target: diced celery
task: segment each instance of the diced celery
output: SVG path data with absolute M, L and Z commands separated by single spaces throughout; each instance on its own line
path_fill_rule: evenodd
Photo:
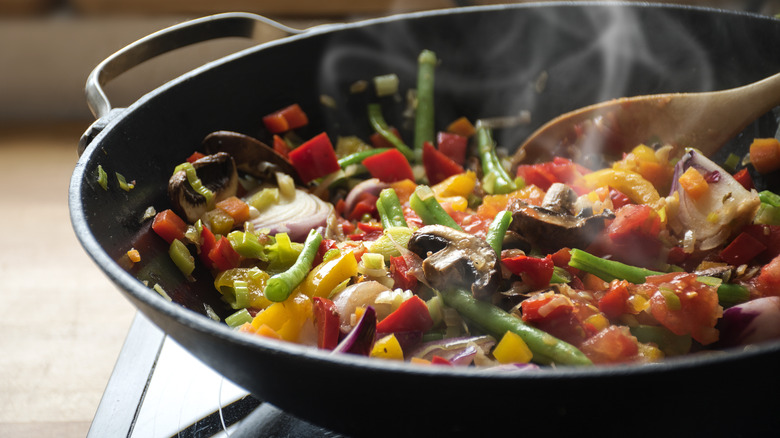
M 211 206 L 214 200 L 214 193 L 206 187 L 198 177 L 194 167 L 190 162 L 186 162 L 179 165 L 174 169 L 174 173 L 181 171 L 185 172 L 188 181 L 193 190 L 202 195 L 207 200 L 207 205 Z
M 754 223 L 758 224 L 769 225 L 780 225 L 780 208 L 767 203 L 762 202 L 759 207 L 754 218 Z
M 369 250 L 373 253 L 380 254 L 384 257 L 385 261 L 389 261 L 391 257 L 395 257 L 400 256 L 399 246 L 405 248 L 414 231 L 410 228 L 406 227 L 391 227 L 384 230 L 383 235 L 369 245 Z
M 385 261 L 384 257 L 380 254 L 374 253 L 365 253 L 361 259 L 366 269 L 385 269 Z
M 374 77 L 374 82 L 376 93 L 378 97 L 389 96 L 394 94 L 398 91 L 399 79 L 396 74 L 391 73 L 391 74 L 382 75 Z

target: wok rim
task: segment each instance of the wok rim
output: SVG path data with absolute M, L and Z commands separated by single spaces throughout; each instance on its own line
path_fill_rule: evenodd
M 68 196 L 71 224 L 80 243 L 92 260 L 129 300 L 137 300 L 158 312 L 164 317 L 199 333 L 268 355 L 282 354 L 291 358 L 301 357 L 319 364 L 396 374 L 422 375 L 429 377 L 512 380 L 539 379 L 549 380 L 636 377 L 750 360 L 760 356 L 780 353 L 780 340 L 730 349 L 669 358 L 657 363 L 604 365 L 589 367 L 566 366 L 550 368 L 546 367 L 538 371 L 495 372 L 473 367 L 435 367 L 343 354 L 333 354 L 307 346 L 255 336 L 249 336 L 232 330 L 228 326 L 166 300 L 117 264 L 102 247 L 89 227 L 81 196 L 86 176 L 87 163 L 91 160 L 106 136 L 136 110 L 158 94 L 208 70 L 272 46 L 288 44 L 299 39 L 316 37 L 321 34 L 391 22 L 440 15 L 465 14 L 473 12 L 512 9 L 558 8 L 563 7 L 614 6 L 637 8 L 694 10 L 709 13 L 749 17 L 777 21 L 771 17 L 751 12 L 727 10 L 711 7 L 657 3 L 639 3 L 616 1 L 558 1 L 461 7 L 397 14 L 348 23 L 330 24 L 316 26 L 301 34 L 289 36 L 241 50 L 198 67 L 146 93 L 128 107 L 118 111 L 92 140 L 79 158 L 71 177 Z M 154 317 L 133 302 L 134 306 L 157 324 Z M 175 335 L 165 333 L 175 339 Z

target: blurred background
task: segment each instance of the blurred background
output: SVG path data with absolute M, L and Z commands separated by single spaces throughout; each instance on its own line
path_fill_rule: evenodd
M 153 32 L 186 20 L 218 12 L 241 11 L 259 13 L 300 29 L 323 23 L 351 21 L 409 11 L 498 3 L 493 1 L 423 0 L 179 0 L 0 0 L 0 184 L 3 202 L 0 224 L 3 234 L 0 263 L 0 437 L 85 437 L 135 312 L 82 250 L 71 228 L 67 207 L 68 180 L 78 157 L 76 150 L 80 136 L 94 120 L 84 100 L 84 81 L 95 66 L 118 49 Z M 202 44 L 153 60 L 114 80 L 106 89 L 113 106 L 122 108 L 159 85 L 207 61 L 263 41 L 262 35 L 258 41 L 221 41 Z M 692 0 L 663 3 L 681 3 L 773 15 L 780 13 L 780 2 L 759 0 Z

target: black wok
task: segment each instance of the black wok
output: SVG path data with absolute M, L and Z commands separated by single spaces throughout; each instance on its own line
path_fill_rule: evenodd
M 405 436 L 492 435 L 504 429 L 524 433 L 591 432 L 595 435 L 744 435 L 768 432 L 780 424 L 773 405 L 762 399 L 780 389 L 780 342 L 742 350 L 670 360 L 656 365 L 558 369 L 529 374 L 500 373 L 442 367 L 422 367 L 344 355 L 333 356 L 313 349 L 236 333 L 206 316 L 206 304 L 223 318 L 229 311 L 214 292 L 208 273 L 196 272 L 197 282 L 187 284 L 167 256 L 167 245 L 149 230 L 150 221 L 141 219 L 147 207 L 168 208 L 165 186 L 173 167 L 194 151 L 207 133 L 228 129 L 265 139 L 260 116 L 297 101 L 312 118 L 302 138 L 326 130 L 331 134 L 368 134 L 364 103 L 348 93 L 350 83 L 393 71 L 400 76 L 402 91 L 414 86 L 416 55 L 423 49 L 433 49 L 442 61 L 437 71 L 436 114 L 440 127 L 463 114 L 473 119 L 531 112 L 532 123 L 495 133 L 499 144 L 512 148 L 540 124 L 566 111 L 605 99 L 627 95 L 728 88 L 748 83 L 780 71 L 780 21 L 764 16 L 666 5 L 578 3 L 463 8 L 413 14 L 314 29 L 243 51 L 193 71 L 145 95 L 127 109 L 112 109 L 92 87 L 89 98 L 99 119 L 82 140 L 83 152 L 72 177 L 69 197 L 73 226 L 85 250 L 141 312 L 206 364 L 256 395 L 301 418 L 355 436 Z M 217 25 L 222 33 L 249 34 L 257 20 L 246 14 L 202 20 L 199 28 L 182 37 L 187 43 L 208 37 Z M 731 152 L 743 149 L 753 136 L 774 136 L 778 124 L 769 113 L 725 147 Z M 126 193 L 112 183 L 106 191 L 97 184 L 97 165 L 136 181 L 136 188 Z M 143 260 L 128 270 L 122 263 L 123 255 L 132 246 L 141 252 Z M 127 67 L 113 63 L 96 76 L 102 84 Z M 331 96 L 340 104 L 337 111 L 320 104 L 321 95 Z M 157 282 L 175 301 L 168 302 L 149 287 Z M 156 55 L 136 48 L 137 60 Z

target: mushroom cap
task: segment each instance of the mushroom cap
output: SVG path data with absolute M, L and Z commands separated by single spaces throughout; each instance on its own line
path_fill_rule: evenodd
M 498 258 L 492 247 L 482 238 L 441 225 L 429 225 L 416 230 L 412 235 L 408 244 L 408 249 L 423 258 L 422 269 L 428 283 L 436 289 L 458 286 L 469 288 L 474 296 L 478 298 L 485 298 L 497 290 L 500 279 L 500 271 L 498 267 Z
M 297 171 L 289 160 L 281 154 L 256 138 L 236 132 L 223 130 L 213 132 L 205 137 L 202 144 L 205 153 L 212 154 L 219 152 L 228 152 L 234 159 L 237 169 L 243 173 L 248 174 L 262 181 L 272 178 L 277 171 L 293 176 L 297 185 L 303 185 Z
M 570 214 L 557 212 L 541 207 L 530 205 L 517 199 L 509 206 L 512 213 L 512 220 L 509 229 L 518 233 L 535 248 L 547 253 L 551 253 L 566 247 L 584 249 L 605 229 L 607 220 L 614 218 L 614 214 L 606 210 L 596 215 L 586 216 L 575 216 Z
M 179 215 L 185 217 L 189 223 L 197 221 L 201 216 L 215 206 L 213 204 L 236 194 L 238 187 L 238 176 L 235 164 L 231 156 L 224 152 L 205 156 L 191 163 L 202 184 L 214 194 L 214 198 L 210 204 L 206 197 L 194 190 L 188 179 L 185 170 L 176 171 L 170 178 L 168 185 L 168 194 L 173 206 L 173 210 Z

